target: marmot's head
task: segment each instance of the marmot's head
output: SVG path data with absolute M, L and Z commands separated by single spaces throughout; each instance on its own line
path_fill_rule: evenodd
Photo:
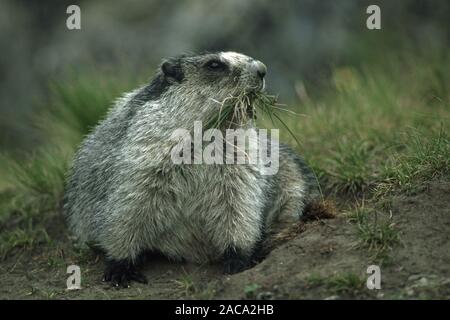
M 179 83 L 187 87 L 207 89 L 211 92 L 217 92 L 225 90 L 232 94 L 240 93 L 243 90 L 251 91 L 260 90 L 264 87 L 264 80 L 267 70 L 265 65 L 261 62 L 245 55 L 233 52 L 220 52 L 193 56 L 182 56 L 169 59 L 163 62 L 161 69 L 167 81 L 174 84 Z
M 185 111 L 183 112 L 195 112 L 198 118 L 203 119 L 212 113 L 219 112 L 221 102 L 229 98 L 260 91 L 264 88 L 264 78 L 268 69 L 263 63 L 248 56 L 233 52 L 221 52 L 198 55 L 186 55 L 167 59 L 162 64 L 156 80 L 164 88 L 161 97 L 171 104 Z

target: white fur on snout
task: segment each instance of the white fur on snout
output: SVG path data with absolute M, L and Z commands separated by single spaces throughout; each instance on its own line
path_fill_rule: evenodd
M 231 52 L 221 52 L 220 57 L 228 62 L 228 63 L 245 71 L 241 76 L 241 79 L 244 84 L 249 85 L 251 89 L 264 90 L 265 88 L 265 80 L 263 79 L 261 84 L 255 84 L 253 79 L 255 75 L 253 70 L 250 65 L 256 61 L 256 60 L 246 55 L 230 51 Z
M 219 54 L 221 55 L 220 56 L 231 64 L 234 65 L 241 65 L 247 63 L 251 58 L 245 55 L 239 53 L 233 52 L 223 52 Z

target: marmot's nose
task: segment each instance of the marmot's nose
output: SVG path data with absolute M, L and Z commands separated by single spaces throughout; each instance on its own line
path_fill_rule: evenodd
M 256 60 L 252 62 L 252 67 L 256 72 L 258 76 L 262 79 L 264 78 L 267 72 L 267 67 L 261 62 Z

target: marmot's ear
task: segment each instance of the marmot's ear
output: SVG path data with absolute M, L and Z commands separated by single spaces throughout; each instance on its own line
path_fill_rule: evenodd
M 165 76 L 169 81 L 174 80 L 180 83 L 183 79 L 183 75 L 184 76 L 180 65 L 177 63 L 170 61 L 164 61 L 161 66 L 161 70 L 162 70 Z

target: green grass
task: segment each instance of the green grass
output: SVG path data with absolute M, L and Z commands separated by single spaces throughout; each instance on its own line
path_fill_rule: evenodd
M 445 175 L 450 174 L 450 139 L 443 126 L 440 131 L 431 137 L 423 137 L 420 133 L 413 131 L 409 132 L 406 137 L 408 143 L 404 146 L 405 152 L 391 156 L 391 162 L 383 168 L 383 180 L 376 186 L 375 193 L 375 197 L 379 198 L 396 190 L 400 190 L 406 193 L 413 193 L 419 191 L 423 188 L 427 181 Z
M 389 250 L 393 248 L 400 241 L 399 232 L 391 216 L 387 213 L 378 211 L 370 207 L 367 207 L 364 202 L 362 204 L 358 204 L 351 210 L 346 213 L 349 222 L 354 224 L 358 241 L 357 246 L 368 251 L 372 259 L 381 263 L 386 262 L 389 257 Z
M 308 286 L 322 286 L 336 294 L 343 295 L 350 295 L 355 296 L 366 290 L 365 283 L 365 279 L 351 272 L 346 273 L 334 275 L 330 277 L 324 277 L 316 275 L 310 276 L 306 281 Z
M 253 298 L 253 300 L 256 296 L 257 291 L 261 288 L 261 285 L 260 285 L 256 283 L 252 283 L 247 285 L 244 287 L 244 293 L 246 298 L 251 299 Z
M 176 285 L 183 293 L 186 296 L 191 296 L 195 294 L 198 290 L 196 287 L 192 278 L 185 270 L 184 273 L 182 277 L 178 279 L 173 281 Z
M 45 225 L 55 214 L 61 201 L 65 176 L 70 158 L 63 157 L 60 151 L 49 149 L 42 149 L 24 159 L 15 159 L 9 155 L 1 155 L 1 161 L 10 169 L 5 177 L 7 189 L 0 193 L 0 227 L 2 231 L 0 235 L 0 258 L 5 258 L 13 249 L 32 249 L 38 244 L 50 242 Z
M 184 296 L 185 298 L 192 299 L 202 299 L 209 300 L 213 297 L 216 292 L 215 286 L 216 288 L 217 283 L 213 282 L 209 283 L 198 282 L 194 282 L 192 276 L 183 269 L 183 275 L 179 279 L 173 280 L 173 282 Z
M 3 193 L 0 209 L 0 222 L 5 223 L 9 221 L 12 215 L 26 219 L 39 216 L 43 213 L 56 210 L 62 197 L 65 176 L 70 158 L 62 155 L 59 151 L 48 149 L 42 149 L 24 159 L 16 159 L 11 156 L 2 155 L 1 160 L 9 169 L 8 175 L 5 177 L 7 190 L 2 192 Z
M 322 182 L 322 187 L 327 193 L 356 195 L 369 194 L 376 190 L 401 191 L 414 185 L 449 173 L 449 145 L 448 130 L 450 118 L 450 105 L 448 92 L 450 88 L 450 74 L 444 70 L 450 70 L 450 60 L 447 53 L 441 57 L 413 56 L 409 54 L 383 56 L 382 64 L 374 62 L 357 67 L 341 67 L 336 69 L 332 77 L 333 89 L 327 91 L 320 98 L 310 99 L 306 90 L 299 96 L 300 103 L 289 109 L 304 116 L 295 117 L 283 112 L 283 120 L 300 140 L 301 146 L 296 149 L 305 156 Z M 282 139 L 296 147 L 296 142 L 285 130 L 281 130 Z M 270 127 L 270 121 L 263 119 L 262 123 Z
M 28 220 L 28 225 L 23 227 L 13 229 L 12 231 L 2 233 L 0 237 L 0 260 L 5 259 L 9 253 L 13 250 L 22 249 L 29 250 L 40 244 L 49 244 L 50 240 L 48 235 L 44 227 L 40 226 L 34 226 L 32 220 Z
M 137 86 L 145 84 L 145 80 L 144 76 L 137 76 L 133 79 L 131 74 L 124 73 L 122 78 L 109 74 L 101 75 L 90 72 L 74 73 L 71 73 L 66 82 L 51 82 L 49 86 L 50 97 L 46 104 L 36 116 L 34 120 L 43 137 L 48 144 L 53 145 L 58 145 L 61 149 L 72 151 L 81 140 L 105 115 L 108 109 L 114 104 L 114 100 L 121 97 L 123 93 L 136 88 Z

